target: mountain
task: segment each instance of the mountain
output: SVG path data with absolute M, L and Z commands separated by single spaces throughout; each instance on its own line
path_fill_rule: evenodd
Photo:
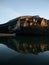
M 16 18 L 12 20 L 11 20 L 4 24 L 0 25 L 0 33 L 16 33 L 16 35 L 19 34 L 24 34 L 22 35 L 26 34 L 24 35 L 28 34 L 26 35 L 30 34 L 35 35 L 33 34 L 37 35 L 40 34 L 41 35 L 45 35 L 49 34 L 49 20 L 46 19 L 38 16 L 21 16 Z

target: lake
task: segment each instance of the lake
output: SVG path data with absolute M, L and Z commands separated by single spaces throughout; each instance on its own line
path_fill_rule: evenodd
M 3 65 L 49 65 L 49 37 L 45 36 L 17 36 L 15 37 L 0 37 L 0 64 Z

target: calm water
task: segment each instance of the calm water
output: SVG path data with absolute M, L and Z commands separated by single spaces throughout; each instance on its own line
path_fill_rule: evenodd
M 36 37 L 26 36 L 28 37 L 24 36 L 26 37 L 20 36 L 16 36 L 18 37 L 0 37 L 0 64 L 4 64 L 5 65 L 6 64 L 7 65 L 11 64 L 9 65 L 15 65 L 13 64 L 18 65 L 49 65 L 49 37 Z

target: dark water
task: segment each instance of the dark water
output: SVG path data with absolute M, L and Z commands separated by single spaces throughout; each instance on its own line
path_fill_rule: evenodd
M 26 37 L 22 36 L 19 36 L 15 37 L 0 37 L 0 65 L 6 65 L 4 64 L 9 65 L 49 65 L 49 37 L 45 37 L 47 36 L 43 37 L 41 36 L 37 37 L 27 36 L 28 37 L 24 36 Z

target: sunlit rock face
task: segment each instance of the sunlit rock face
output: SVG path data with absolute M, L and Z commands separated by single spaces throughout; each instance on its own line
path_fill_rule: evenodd
M 47 23 L 46 19 L 41 18 L 36 16 L 21 16 L 18 20 L 19 23 L 16 25 L 20 24 L 21 27 L 29 27 L 34 26 L 38 26 L 38 25 L 42 27 L 43 25 L 43 27 L 47 25 Z
M 46 35 L 44 34 L 49 34 L 49 24 L 48 20 L 45 19 L 38 16 L 21 16 L 19 17 L 14 19 L 9 21 L 9 22 L 5 24 L 0 27 L 2 30 L 4 33 L 5 31 L 9 33 L 24 34 L 38 34 L 43 35 L 41 34 Z M 6 30 L 3 31 L 4 28 Z
M 28 34 L 36 34 L 37 35 L 37 34 L 44 35 L 46 34 L 47 35 L 49 33 L 49 27 L 48 27 L 48 23 L 47 20 L 38 16 L 21 16 L 21 17 L 19 17 L 19 19 L 18 19 L 17 23 L 13 29 L 16 32 L 16 34 L 18 33 L 18 34 L 27 34 L 28 35 Z M 16 31 L 16 30 L 18 30 Z M 17 32 L 18 31 L 18 32 Z
M 24 16 L 20 17 L 20 20 L 19 20 L 21 24 L 20 25 L 20 26 L 25 27 L 30 27 L 33 26 L 31 27 L 36 26 L 47 27 L 48 26 L 47 21 L 46 19 L 38 17 L 39 16 Z

